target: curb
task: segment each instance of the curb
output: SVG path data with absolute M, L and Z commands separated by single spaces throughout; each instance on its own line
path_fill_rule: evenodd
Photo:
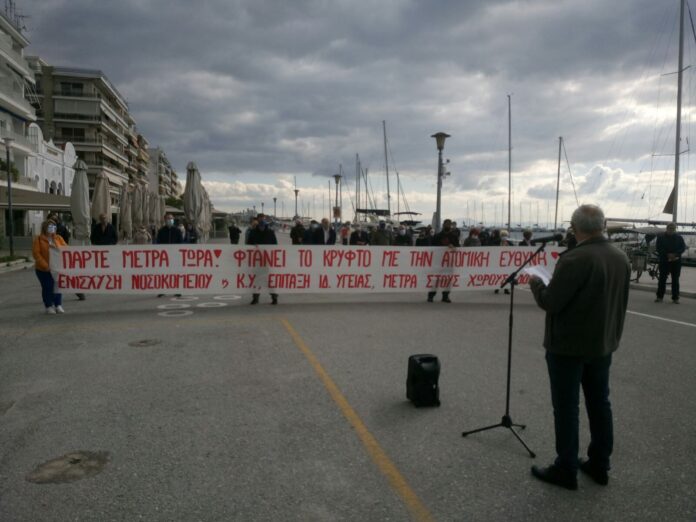
M 636 283 L 631 283 L 630 288 L 631 290 L 635 290 L 647 292 L 656 293 L 656 287 L 648 285 Z M 696 299 L 696 292 L 688 291 L 684 291 L 680 290 L 680 298 L 689 298 Z
M 34 261 L 16 260 L 14 261 L 8 262 L 0 264 L 0 273 L 12 272 L 25 269 L 30 268 L 34 266 Z

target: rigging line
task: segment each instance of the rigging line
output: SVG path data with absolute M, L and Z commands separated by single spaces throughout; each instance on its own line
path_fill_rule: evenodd
M 574 193 L 576 201 L 576 203 L 578 207 L 580 206 L 572 174 L 569 162 L 565 145 L 565 138 L 562 142 L 565 157 L 567 166 L 569 172 L 570 178 Z
M 652 64 L 657 54 L 658 45 L 664 33 L 670 18 L 671 8 L 666 4 L 660 31 L 657 32 L 645 67 L 644 67 L 638 83 L 641 89 L 645 88 L 644 84 L 649 66 Z M 615 145 L 619 137 L 620 133 L 616 133 L 607 151 L 605 164 L 610 159 Z M 663 60 L 661 71 L 664 71 L 670 46 L 668 43 Z M 672 30 L 670 36 L 671 42 L 677 23 L 678 17 L 673 17 L 674 19 Z M 620 121 L 625 122 L 631 107 L 627 107 Z M 641 94 L 640 91 L 636 94 Z
M 696 28 L 694 27 L 694 23 L 690 7 L 688 0 L 687 1 L 686 3 L 689 16 L 690 24 L 690 25 L 692 29 L 692 35 L 694 36 L 694 40 L 696 43 Z

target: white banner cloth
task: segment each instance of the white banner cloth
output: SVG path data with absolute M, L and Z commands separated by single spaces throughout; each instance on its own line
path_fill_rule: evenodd
M 269 292 L 287 294 L 296 293 L 425 292 L 439 290 L 480 290 L 498 288 L 512 272 L 534 253 L 536 247 L 483 247 L 479 248 L 411 247 L 282 246 L 270 245 L 257 246 L 180 244 L 176 245 L 156 245 L 72 246 L 51 250 L 50 263 L 58 291 L 86 293 L 139 294 L 165 293 L 198 294 L 252 293 Z M 562 248 L 550 247 L 532 260 L 532 265 L 542 266 L 552 273 Z M 519 284 L 528 283 L 529 275 L 519 274 Z

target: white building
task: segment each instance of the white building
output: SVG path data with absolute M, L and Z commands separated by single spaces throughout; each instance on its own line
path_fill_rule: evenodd
M 26 248 L 33 234 L 37 232 L 48 210 L 69 210 L 68 198 L 74 173 L 73 168 L 77 156 L 72 144 L 67 143 L 61 148 L 50 142 L 45 144 L 40 128 L 35 123 L 37 119 L 35 110 L 29 100 L 35 100 L 35 76 L 23 54 L 29 42 L 10 18 L 0 11 L 0 158 L 2 165 L 0 174 L 0 240 L 9 232 L 8 187 L 6 158 L 8 141 L 10 152 L 10 174 L 12 182 L 14 235 L 17 239 L 16 243 L 19 248 Z

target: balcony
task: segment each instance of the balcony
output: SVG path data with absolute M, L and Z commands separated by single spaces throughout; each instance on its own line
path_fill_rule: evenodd
M 12 148 L 19 148 L 28 152 L 36 152 L 38 149 L 38 144 L 36 140 L 36 136 L 27 136 L 18 133 L 13 130 L 2 129 L 0 132 L 2 135 L 2 137 L 10 137 L 13 141 Z
M 19 83 L 18 79 L 4 77 L 0 79 L 0 101 L 7 106 L 13 111 L 24 117 L 28 120 L 32 121 L 36 121 L 35 110 L 31 104 L 24 97 L 24 85 Z
M 0 34 L 0 52 L 12 65 L 16 70 L 22 74 L 25 78 L 33 83 L 35 82 L 35 77 L 33 72 L 29 67 L 27 62 L 20 52 L 16 51 L 13 47 L 13 39 L 8 35 L 4 34 Z

